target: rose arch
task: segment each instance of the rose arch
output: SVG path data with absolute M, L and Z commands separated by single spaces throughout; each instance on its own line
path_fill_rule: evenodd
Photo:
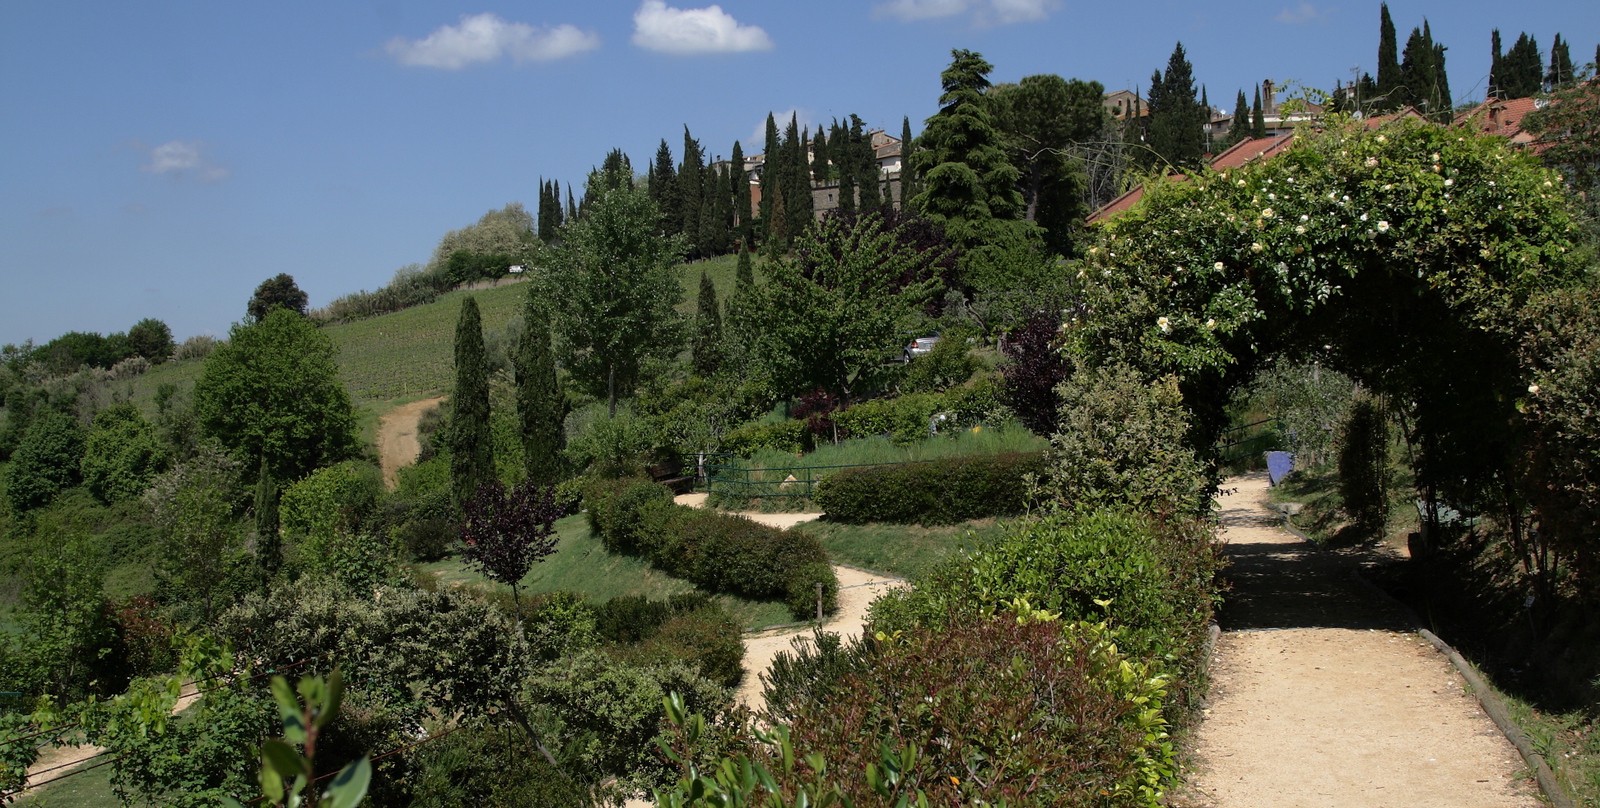
M 1354 121 L 1301 131 L 1291 147 L 1274 158 L 1231 171 L 1152 185 L 1140 206 L 1105 225 L 1077 272 L 1085 305 L 1064 327 L 1067 350 L 1081 368 L 1127 363 L 1151 381 L 1174 376 L 1192 416 L 1191 444 L 1207 449 L 1225 426 L 1228 395 L 1275 357 L 1314 358 L 1349 375 L 1387 399 L 1413 444 L 1419 489 L 1460 509 L 1502 517 L 1529 554 L 1544 551 L 1530 535 L 1586 558 L 1582 543 L 1595 539 L 1597 468 L 1597 350 L 1592 240 L 1578 221 L 1561 177 L 1503 139 L 1404 119 L 1371 131 Z

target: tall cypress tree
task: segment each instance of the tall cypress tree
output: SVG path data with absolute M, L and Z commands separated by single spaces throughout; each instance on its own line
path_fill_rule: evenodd
M 863 213 L 877 210 L 881 203 L 878 168 L 870 134 L 865 128 L 864 122 L 853 113 L 850 117 L 853 155 L 853 169 L 856 173 L 859 199 L 857 208 Z
M 706 272 L 702 271 L 699 285 L 694 335 L 691 347 L 692 365 L 695 373 L 704 377 L 713 376 L 721 364 L 722 333 L 721 314 L 714 286 Z
M 1447 116 L 1451 105 L 1441 98 L 1438 66 L 1436 60 L 1439 54 L 1431 38 L 1431 33 L 1425 21 L 1424 27 L 1413 29 L 1406 43 L 1401 70 L 1401 85 L 1398 92 L 1402 102 L 1414 106 L 1426 116 L 1438 120 L 1442 111 Z
M 780 183 L 779 168 L 782 164 L 779 131 L 773 115 L 770 111 L 766 123 L 763 162 L 759 186 L 761 194 L 759 214 L 766 237 L 770 238 L 774 228 L 772 209 L 774 198 L 779 192 Z
M 552 227 L 552 234 L 554 235 L 564 223 L 565 217 L 562 209 L 561 200 L 561 191 L 559 181 L 555 180 L 551 180 L 551 193 L 552 209 L 551 213 Z
M 659 143 L 657 152 L 648 175 L 648 192 L 651 199 L 656 203 L 662 222 L 663 231 L 669 234 L 682 232 L 683 223 L 678 198 L 677 175 L 672 153 L 667 141 L 663 138 Z
M 474 298 L 469 296 L 463 302 L 455 336 L 455 387 L 452 397 L 452 412 L 450 430 L 452 484 L 453 500 L 459 511 L 479 488 L 496 479 L 490 439 L 490 425 L 488 371 L 479 308 Z
M 565 414 L 565 401 L 559 386 L 551 344 L 551 326 L 547 309 L 537 295 L 537 285 L 531 285 L 524 304 L 523 328 L 514 363 L 517 391 L 517 402 L 525 468 L 528 479 L 540 485 L 553 485 L 561 479 L 560 453 L 564 443 L 563 423 Z
M 540 177 L 539 186 L 539 194 L 535 233 L 540 240 L 547 243 L 552 239 L 553 234 L 550 222 L 550 189 L 549 182 Z
M 1396 31 L 1387 4 L 1382 3 L 1380 15 L 1380 40 L 1378 54 L 1377 87 L 1380 98 L 1376 100 L 1375 108 L 1384 111 L 1398 109 L 1401 105 L 1396 95 L 1396 91 L 1401 85 L 1400 65 Z
M 1522 98 L 1537 94 L 1543 87 L 1544 63 L 1535 38 L 1523 32 L 1501 61 L 1500 86 L 1503 98 Z
M 731 156 L 732 168 L 729 179 L 731 196 L 731 204 L 735 225 L 736 239 L 747 244 L 752 236 L 751 222 L 754 215 L 751 208 L 751 196 L 749 184 L 745 169 L 745 158 L 740 141 L 735 141 L 732 148 Z
M 1251 137 L 1256 138 L 1266 137 L 1266 130 L 1261 89 L 1259 83 L 1256 87 L 1251 114 Z
M 740 244 L 736 269 L 735 295 L 743 295 L 753 289 L 754 283 L 753 264 L 751 254 L 746 245 Z
M 1487 97 L 1492 99 L 1505 97 L 1501 88 L 1504 80 L 1502 73 L 1504 69 L 1501 36 L 1497 28 L 1492 30 L 1491 39 L 1491 64 L 1488 82 Z
M 1238 92 L 1228 135 L 1228 141 L 1229 145 L 1238 143 L 1248 138 L 1252 130 L 1250 106 L 1241 88 Z
M 816 134 L 812 140 L 812 151 L 811 174 L 813 182 L 824 183 L 829 180 L 829 144 L 825 135 L 824 128 L 819 124 Z
M 912 134 L 908 116 L 903 116 L 901 139 L 901 159 L 899 208 L 905 210 L 905 201 L 912 198 L 917 192 L 916 177 L 912 167 L 915 148 L 915 142 Z
M 1546 85 L 1547 91 L 1553 92 L 1573 83 L 1575 76 L 1568 43 L 1557 32 L 1552 46 L 1549 70 L 1546 75 Z
M 797 115 L 792 115 L 782 146 L 784 157 L 782 180 L 784 184 L 784 199 L 788 220 L 788 238 L 792 239 L 800 235 L 813 221 L 813 209 L 811 189 L 809 178 L 810 173 L 804 151 L 803 136 L 799 127 Z
M 566 222 L 574 220 L 578 217 L 579 211 L 578 205 L 575 200 L 570 181 L 567 190 L 567 201 L 565 217 Z
M 282 566 L 282 551 L 279 527 L 279 495 L 278 486 L 271 476 L 268 464 L 263 457 L 255 497 L 255 509 L 257 540 L 257 559 L 264 578 L 270 581 Z
M 681 231 L 690 243 L 689 251 L 691 256 L 705 256 L 703 246 L 699 243 L 701 214 L 703 205 L 705 163 L 702 149 L 698 141 L 692 137 L 687 126 L 685 126 L 682 159 L 677 178 L 678 197 Z

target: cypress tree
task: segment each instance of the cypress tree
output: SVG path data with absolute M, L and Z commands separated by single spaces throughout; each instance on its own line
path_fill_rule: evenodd
M 1228 141 L 1230 145 L 1238 143 L 1248 138 L 1252 130 L 1251 111 L 1245 95 L 1241 89 L 1238 93 L 1228 136 Z
M 450 430 L 452 485 L 453 499 L 458 512 L 480 487 L 496 479 L 490 439 L 488 371 L 479 308 L 474 298 L 469 296 L 463 302 L 455 336 L 455 387 L 452 397 L 452 412 Z
M 1395 92 L 1401 85 L 1401 78 L 1397 38 L 1393 20 L 1385 2 L 1381 6 L 1380 35 L 1378 54 L 1377 89 L 1380 97 L 1376 101 L 1375 108 L 1384 111 L 1398 109 L 1400 105 Z
M 877 210 L 881 203 L 879 180 L 879 173 L 870 134 L 864 127 L 864 122 L 853 113 L 850 117 L 852 147 L 854 151 L 854 169 L 857 173 L 858 198 L 858 210 L 865 212 Z
M 778 173 L 781 162 L 781 142 L 774 116 L 769 112 L 766 125 L 762 170 L 759 185 L 761 194 L 759 215 L 768 239 L 774 228 L 774 221 L 772 215 L 772 205 L 779 188 L 779 178 Z
M 561 195 L 559 181 L 551 180 L 551 205 L 552 237 L 554 237 L 564 223 L 564 216 L 561 204 Z
M 267 462 L 264 457 L 259 474 L 255 497 L 255 509 L 257 540 L 257 559 L 264 578 L 270 580 L 275 577 L 282 564 L 282 553 L 279 526 L 279 493 L 277 485 L 271 476 Z
M 731 203 L 724 174 L 719 167 L 712 166 L 705 169 L 699 239 L 703 252 L 706 257 L 725 254 L 729 249 L 730 231 Z
M 750 252 L 745 244 L 739 245 L 736 273 L 735 295 L 742 296 L 752 290 L 754 286 L 753 264 Z
M 1438 105 L 1437 122 L 1448 125 L 1453 117 L 1454 105 L 1447 74 L 1445 53 L 1447 49 L 1444 45 L 1434 42 L 1433 47 L 1434 89 L 1436 101 Z M 1431 33 L 1425 18 L 1424 27 L 1425 36 L 1432 42 Z
M 1503 98 L 1503 60 L 1501 34 L 1497 28 L 1492 30 L 1491 39 L 1491 64 L 1488 82 L 1487 95 L 1489 99 Z
M 1256 138 L 1262 138 L 1266 136 L 1266 130 L 1262 100 L 1261 87 L 1257 84 L 1251 114 L 1251 137 Z
M 1557 32 L 1552 46 L 1549 70 L 1546 75 L 1546 87 L 1548 91 L 1553 92 L 1573 83 L 1575 77 L 1568 44 Z
M 648 192 L 651 199 L 655 202 L 661 218 L 663 231 L 669 234 L 682 232 L 683 220 L 679 204 L 676 169 L 673 162 L 673 156 L 667 141 L 663 138 L 659 143 L 657 152 L 649 174 Z
M 564 443 L 563 423 L 565 414 L 565 402 L 558 383 L 551 343 L 551 326 L 546 308 L 536 295 L 536 286 L 531 285 L 524 305 L 523 328 L 514 364 L 520 432 L 527 478 L 539 485 L 553 485 L 561 479 L 560 453 Z
M 566 222 L 574 220 L 578 217 L 579 208 L 575 200 L 571 184 L 569 183 L 567 190 L 567 201 L 565 217 Z
M 783 179 L 785 183 L 784 200 L 788 216 L 788 229 L 789 239 L 796 237 L 809 227 L 813 219 L 813 203 L 809 178 L 810 173 L 804 149 L 804 135 L 798 125 L 797 115 L 792 115 L 783 144 L 784 159 Z
M 1401 70 L 1401 86 L 1398 95 L 1403 102 L 1414 106 L 1425 115 L 1431 118 L 1437 118 L 1439 108 L 1434 46 L 1429 35 L 1420 28 L 1414 28 L 1407 40 Z
M 1542 89 L 1544 74 L 1544 64 L 1536 40 L 1523 32 L 1501 62 L 1500 87 L 1503 98 L 1521 98 L 1537 94 Z
M 915 142 L 912 134 L 908 116 L 903 116 L 901 139 L 900 200 L 899 206 L 902 211 L 906 209 L 905 202 L 915 196 L 917 191 L 916 177 L 912 167 L 915 148 Z
M 747 243 L 752 235 L 750 224 L 753 216 L 749 183 L 745 170 L 745 158 L 740 141 L 736 141 L 732 148 L 731 156 L 732 168 L 729 179 L 731 195 L 731 207 L 734 217 L 737 239 Z
M 722 331 L 720 308 L 714 287 L 707 273 L 702 271 L 699 285 L 694 337 L 691 348 L 693 371 L 704 378 L 713 375 L 720 366 Z
M 685 125 L 682 159 L 677 178 L 679 213 L 681 221 L 681 232 L 690 243 L 689 252 L 691 256 L 705 256 L 704 246 L 699 243 L 700 233 L 700 221 L 703 205 L 705 163 L 702 149 L 697 140 L 693 138 Z
M 812 140 L 812 160 L 810 168 L 812 180 L 817 183 L 824 183 L 828 181 L 829 157 L 829 146 L 823 127 L 819 124 L 818 130 Z

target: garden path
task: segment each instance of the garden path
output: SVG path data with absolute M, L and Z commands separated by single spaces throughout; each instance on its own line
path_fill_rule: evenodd
M 434 397 L 417 401 L 394 408 L 381 417 L 378 429 L 377 442 L 384 484 L 391 490 L 396 487 L 398 470 L 416 462 L 420 452 L 418 425 L 422 414 L 443 401 L 444 397 Z
M 1516 751 L 1483 712 L 1455 669 L 1414 631 L 1406 616 L 1352 578 L 1346 565 L 1279 528 L 1265 505 L 1268 484 L 1263 473 L 1228 480 L 1220 505 L 1232 589 L 1218 615 L 1222 630 L 1212 663 L 1209 707 L 1190 741 L 1193 760 L 1185 784 L 1172 803 L 1187 808 L 1407 806 L 1413 808 L 1517 808 L 1542 805 Z

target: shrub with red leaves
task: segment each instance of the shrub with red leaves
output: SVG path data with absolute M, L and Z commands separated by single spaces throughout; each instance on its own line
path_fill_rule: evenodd
M 518 584 L 535 563 L 554 553 L 556 542 L 553 523 L 560 513 L 555 497 L 555 488 L 524 481 L 507 492 L 497 481 L 481 486 L 467 504 L 465 521 L 460 532 L 466 560 L 486 576 L 511 587 L 515 601 L 519 604 Z
M 1061 323 L 1058 315 L 1040 312 L 1033 315 L 1022 328 L 1014 332 L 1002 347 L 1008 361 L 1001 368 L 1006 402 L 1028 429 L 1041 436 L 1049 436 L 1055 431 L 1060 398 L 1056 391 L 1067 375 L 1070 366 L 1059 350 L 1058 336 Z

